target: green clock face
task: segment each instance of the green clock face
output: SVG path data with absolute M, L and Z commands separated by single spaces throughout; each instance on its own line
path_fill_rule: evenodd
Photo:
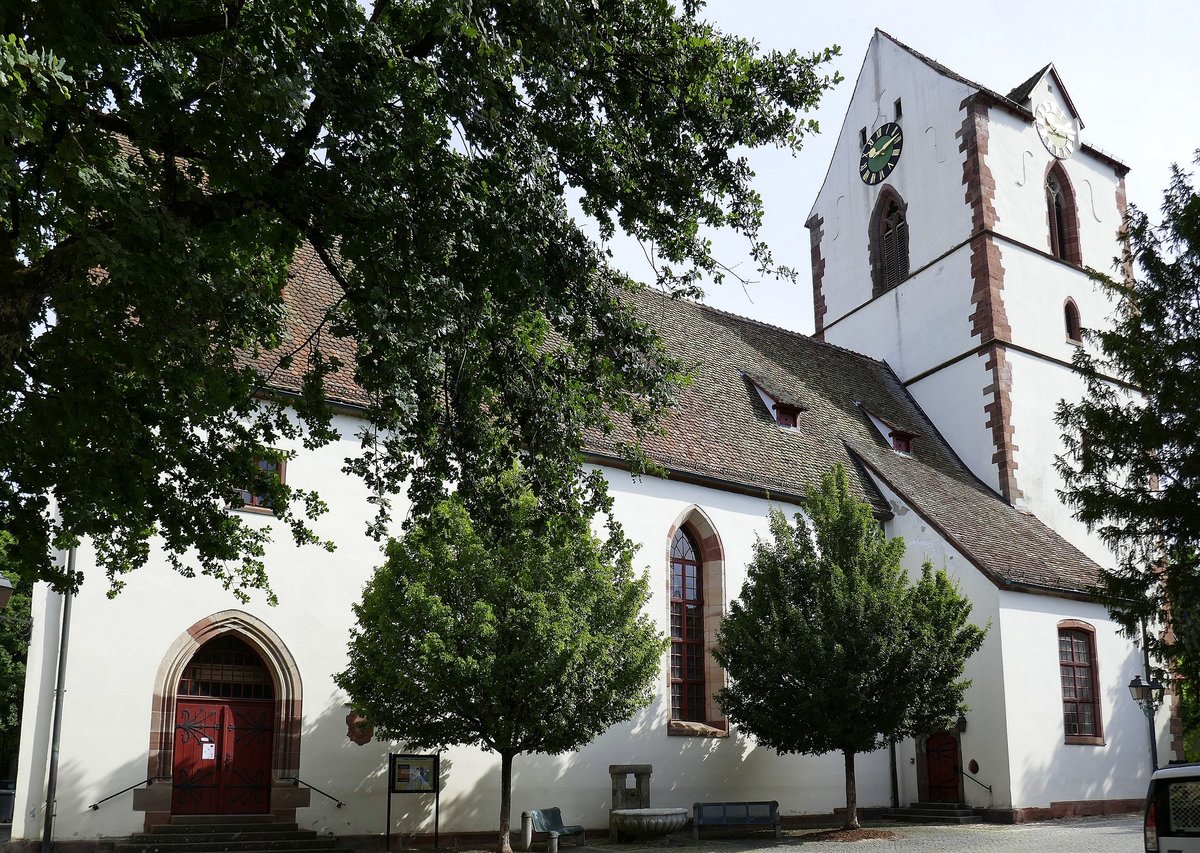
M 859 172 L 863 182 L 869 185 L 877 184 L 889 176 L 899 161 L 903 143 L 902 129 L 894 122 L 888 122 L 876 129 L 862 149 Z

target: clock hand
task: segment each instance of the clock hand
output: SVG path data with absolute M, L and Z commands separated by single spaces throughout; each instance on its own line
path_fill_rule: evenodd
M 887 148 L 893 146 L 895 139 L 894 135 L 881 140 L 877 147 L 873 147 L 868 153 L 868 159 L 873 159 L 881 154 Z

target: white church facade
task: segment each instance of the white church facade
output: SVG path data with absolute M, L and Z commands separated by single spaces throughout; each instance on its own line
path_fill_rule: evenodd
M 1082 267 L 1109 268 L 1124 212 L 1124 164 L 1081 140 L 1079 115 L 1052 66 L 1005 96 L 969 82 L 878 31 L 868 49 L 829 171 L 809 219 L 817 334 L 812 338 L 694 304 L 645 296 L 640 306 L 674 354 L 695 367 L 695 379 L 646 448 L 670 476 L 635 480 L 621 467 L 615 445 L 591 445 L 588 459 L 606 473 L 620 520 L 652 578 L 651 614 L 670 635 L 672 609 L 699 603 L 703 627 L 672 641 L 652 704 L 574 754 L 516 758 L 512 811 L 558 805 L 568 823 L 607 828 L 611 764 L 651 764 L 653 805 L 689 807 L 695 801 L 778 800 L 783 816 L 828 815 L 844 801 L 841 757 L 778 756 L 726 722 L 712 696 L 726 677 L 709 652 L 722 614 L 740 590 L 755 537 L 766 534 L 770 508 L 799 511 L 803 489 L 838 461 L 891 535 L 904 537 L 912 573 L 926 560 L 947 569 L 973 603 L 972 620 L 990 627 L 983 648 L 968 663 L 970 710 L 957 728 L 857 758 L 858 801 L 862 808 L 940 799 L 967 803 L 1002 821 L 1131 810 L 1144 794 L 1150 771 L 1148 723 L 1125 686 L 1143 671 L 1142 655 L 1087 592 L 1108 554 L 1057 499 L 1053 461 L 1062 444 L 1052 417 L 1057 400 L 1082 392 L 1068 365 L 1082 327 L 1100 326 L 1110 308 Z M 54 837 L 58 847 L 86 849 L 186 814 L 266 814 L 341 837 L 379 838 L 385 830 L 388 754 L 404 747 L 365 736 L 332 676 L 344 668 L 353 605 L 381 555 L 362 530 L 371 509 L 364 484 L 342 472 L 343 460 L 356 452 L 359 402 L 347 392 L 334 422 L 343 439 L 315 451 L 288 446 L 287 482 L 318 490 L 331 510 L 317 524 L 338 550 L 296 549 L 268 509 L 244 507 L 253 523 L 277 528 L 265 560 L 280 604 L 241 603 L 213 582 L 182 578 L 154 560 L 113 600 L 93 581 L 69 602 L 69 637 L 62 642 L 67 600 L 42 588 L 36 591 L 12 839 L 17 846 L 38 844 L 44 824 L 60 647 L 64 646 Z M 491 832 L 499 810 L 499 759 L 476 748 L 451 747 L 442 754 L 441 833 Z M 393 834 L 433 833 L 433 798 L 404 795 L 393 800 Z M 333 285 L 299 264 L 287 291 L 294 302 L 327 299 Z M 1168 702 L 1152 725 L 1164 763 L 1177 750 Z M 77 565 L 87 576 L 92 554 L 84 545 Z M 203 780 L 190 772 L 198 762 L 213 769 Z

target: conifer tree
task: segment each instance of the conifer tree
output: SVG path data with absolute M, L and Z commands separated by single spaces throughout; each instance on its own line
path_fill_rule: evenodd
M 1162 223 L 1156 226 L 1143 211 L 1131 206 L 1126 223 L 1128 239 L 1118 279 L 1093 271 L 1092 278 L 1109 294 L 1115 308 L 1110 329 L 1085 329 L 1085 346 L 1075 351 L 1074 366 L 1087 385 L 1084 397 L 1078 404 L 1060 403 L 1057 414 L 1067 452 L 1056 463 L 1065 483 L 1061 496 L 1116 554 L 1115 564 L 1103 566 L 1100 591 L 1111 613 L 1131 636 L 1141 637 L 1143 622 L 1153 626 L 1146 636 L 1151 652 L 1195 683 L 1200 677 L 1200 468 L 1200 258 L 1200 200 L 1190 175 L 1175 165 L 1162 207 Z M 1200 726 L 1200 711 L 1189 689 L 1185 694 L 1185 716 L 1194 728 Z
M 839 465 L 806 493 L 805 510 L 790 523 L 780 510 L 771 511 L 770 538 L 757 540 L 741 593 L 720 625 L 716 658 L 726 668 L 732 683 L 716 695 L 726 715 L 763 745 L 781 754 L 842 752 L 845 768 L 846 828 L 858 828 L 854 757 L 900 738 L 942 730 L 964 709 L 963 695 L 970 682 L 961 677 L 967 658 L 981 646 L 986 630 L 969 622 L 971 606 L 945 573 L 926 563 L 914 586 L 900 563 L 905 549 L 903 539 L 886 537 L 868 505 L 851 495 L 845 471 Z

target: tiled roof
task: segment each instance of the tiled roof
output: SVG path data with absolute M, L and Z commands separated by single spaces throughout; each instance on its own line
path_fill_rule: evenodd
M 649 456 L 680 476 L 697 475 L 793 496 L 800 495 L 836 462 L 845 466 L 855 492 L 881 512 L 891 511 L 869 476 L 873 474 L 901 496 L 984 573 L 1001 585 L 1026 584 L 1064 592 L 1086 592 L 1096 581 L 1098 566 L 1039 520 L 1010 506 L 968 471 L 885 363 L 793 332 L 689 302 L 646 293 L 638 301 L 642 316 L 657 328 L 669 351 L 691 369 L 695 381 L 680 392 L 677 406 L 663 421 L 664 434 L 642 441 Z M 798 429 L 780 429 L 742 374 L 758 377 L 774 387 L 792 389 L 808 408 L 797 418 Z M 894 453 L 863 411 L 916 435 L 911 456 Z M 592 451 L 615 453 L 614 441 L 593 439 Z M 633 437 L 619 429 L 617 440 Z
M 941 75 L 981 92 L 997 103 L 1028 115 L 1028 111 L 1018 102 L 1013 101 L 1011 96 L 1005 96 L 976 82 L 964 77 L 946 66 L 923 54 L 886 32 L 877 28 L 875 32 L 884 37 Z
M 334 336 L 330 331 L 329 314 L 340 301 L 342 294 L 341 288 L 329 273 L 311 245 L 305 242 L 297 251 L 292 263 L 283 296 L 287 311 L 284 340 L 278 348 L 260 353 L 249 360 L 261 373 L 263 386 L 277 393 L 299 394 L 311 352 L 315 345 L 325 358 L 335 357 L 342 363 L 337 370 L 325 378 L 327 396 L 330 402 L 357 407 L 365 406 L 368 402 L 366 394 L 353 380 L 356 346 L 353 340 Z M 280 358 L 292 354 L 291 365 L 280 367 Z
M 694 382 L 680 390 L 676 406 L 662 420 L 663 433 L 642 440 L 644 450 L 678 479 L 717 480 L 724 487 L 796 500 L 836 462 L 844 465 L 855 493 L 882 515 L 892 511 L 871 477 L 877 477 L 902 497 L 978 567 L 999 584 L 1030 584 L 1053 590 L 1084 592 L 1095 582 L 1098 567 L 1034 517 L 1012 508 L 968 471 L 885 363 L 813 338 L 685 300 L 672 300 L 645 290 L 635 297 L 640 316 L 658 330 L 669 352 L 691 372 Z M 341 294 L 338 286 L 309 247 L 300 248 L 284 296 L 290 312 L 285 345 L 256 359 L 274 391 L 299 392 L 309 345 L 318 344 L 326 355 L 337 355 L 344 365 L 326 381 L 331 402 L 363 406 L 367 396 L 353 383 L 354 343 L 323 332 L 309 341 Z M 779 427 L 751 383 L 802 405 L 795 430 Z M 627 424 L 619 424 L 613 436 L 590 435 L 586 449 L 600 460 L 620 458 L 620 443 L 634 438 Z M 893 452 L 866 412 L 916 437 L 910 456 Z M 300 347 L 291 367 L 270 371 L 281 355 Z
M 1028 99 L 1034 87 L 1051 67 L 1050 62 L 1037 71 L 1029 78 L 1021 84 L 1013 89 L 1007 96 L 1012 101 L 1022 104 Z

